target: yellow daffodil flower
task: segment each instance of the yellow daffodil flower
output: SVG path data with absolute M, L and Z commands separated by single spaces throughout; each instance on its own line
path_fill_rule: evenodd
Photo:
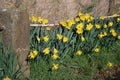
M 103 16 L 101 16 L 100 19 L 103 20 L 106 18 Z
M 113 65 L 110 61 L 109 63 L 108 61 L 107 66 L 112 67 Z
M 94 52 L 95 51 L 97 53 L 101 50 L 99 48 L 95 48 Z
M 38 17 L 38 23 L 42 23 L 43 21 L 44 20 L 40 17 Z
M 111 33 L 114 37 L 118 35 L 117 34 L 115 30 L 113 29 L 110 30 Z
M 103 35 L 106 36 L 107 36 L 107 32 L 103 32 Z
M 93 27 L 94 26 L 90 23 L 88 24 L 87 25 L 86 30 L 91 30 Z
M 82 35 L 81 37 L 81 41 L 84 42 L 85 40 L 85 39 Z
M 103 27 L 106 28 L 107 28 L 107 25 L 105 23 Z
M 55 48 L 54 47 L 53 53 L 58 53 L 58 50 Z
M 82 55 L 82 51 L 80 50 L 79 49 L 76 53 L 76 55 Z
M 50 52 L 49 48 L 45 48 L 43 51 L 43 52 L 45 55 L 50 53 Z
M 83 15 L 83 13 L 82 12 L 78 12 L 78 15 L 79 17 Z
M 48 20 L 47 19 L 43 19 L 42 23 L 45 24 L 49 23 L 48 22 Z
M 46 42 L 48 42 L 49 38 L 50 37 L 46 36 L 42 38 L 44 39 L 43 40 Z
M 37 50 L 33 50 L 33 52 L 32 50 L 28 56 L 30 59 L 34 59 L 38 54 L 38 51 Z
M 108 25 L 108 26 L 112 27 L 110 26 L 113 26 L 113 22 L 109 22 Z
M 37 21 L 37 17 L 33 16 L 32 17 L 32 23 L 36 23 Z
M 6 78 L 3 78 L 3 80 L 12 80 L 8 77 L 4 77 Z
M 77 25 L 76 28 L 77 29 L 81 29 L 85 26 L 83 25 L 85 24 L 81 23 Z
M 120 39 L 120 35 L 118 35 L 118 39 Z
M 38 36 L 36 36 L 37 41 L 40 42 L 40 37 Z
M 104 34 L 100 33 L 99 35 L 98 33 L 98 36 L 100 39 L 104 37 Z
M 85 16 L 83 15 L 84 16 L 80 16 L 80 20 L 85 21 Z
M 59 57 L 57 53 L 54 53 L 52 56 L 53 59 L 57 59 Z
M 80 21 L 80 19 L 81 18 L 77 17 L 76 16 L 75 21 L 79 22 L 77 21 Z
M 63 41 L 64 43 L 68 42 L 68 38 L 67 37 L 63 37 Z
M 97 24 L 95 25 L 97 29 L 100 29 L 101 28 L 100 24 Z
M 118 19 L 117 17 L 117 22 L 120 22 L 120 16 Z
M 52 69 L 53 70 L 57 70 L 59 68 L 59 64 L 53 64 Z
M 83 29 L 77 29 L 76 32 L 78 34 L 82 34 L 83 33 Z
M 62 40 L 62 36 L 63 37 L 61 34 L 57 34 L 57 38 L 58 40 Z
M 64 28 L 65 27 L 67 26 L 66 22 L 65 22 L 61 20 L 60 22 L 60 26 L 61 24 Z

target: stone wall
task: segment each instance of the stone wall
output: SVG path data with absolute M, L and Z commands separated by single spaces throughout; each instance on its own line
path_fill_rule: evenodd
M 104 16 L 113 14 L 114 13 L 120 13 L 120 0 L 0 0 L 0 8 L 18 8 L 22 9 L 27 8 L 29 12 L 29 13 L 31 16 L 34 15 L 49 19 L 50 23 L 55 23 L 59 21 L 60 20 L 72 19 L 73 18 L 76 16 L 78 11 L 83 11 L 85 10 L 95 16 L 99 16 L 104 15 Z M 91 11 L 87 10 L 91 8 Z

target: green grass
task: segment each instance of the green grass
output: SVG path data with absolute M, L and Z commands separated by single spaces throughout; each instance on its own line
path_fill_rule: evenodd
M 51 60 L 47 62 L 43 60 L 38 61 L 36 62 L 32 61 L 31 64 L 31 77 L 30 75 L 31 80 L 92 80 L 93 78 L 97 80 L 100 80 L 105 78 L 109 76 L 114 73 L 113 68 L 114 67 L 116 66 L 119 67 L 120 65 L 119 60 L 120 62 L 120 54 L 119 56 L 120 48 L 120 41 L 118 41 L 111 47 L 113 48 L 108 48 L 104 47 L 101 49 L 99 53 L 94 53 L 94 52 L 90 54 L 80 55 L 82 56 L 73 55 L 73 52 L 70 51 L 66 54 L 70 54 L 66 56 L 61 60 L 59 61 L 58 59 L 59 65 L 59 69 L 55 71 L 52 71 L 51 68 L 52 61 Z M 107 63 L 110 62 L 113 64 L 113 67 L 112 67 L 107 66 Z M 104 75 L 105 76 L 103 76 L 99 74 L 100 72 Z M 109 71 L 109 73 L 106 72 L 107 68 Z

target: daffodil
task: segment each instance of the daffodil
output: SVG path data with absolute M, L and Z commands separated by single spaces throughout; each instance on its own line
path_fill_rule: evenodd
M 107 25 L 105 23 L 103 27 L 106 28 L 107 28 Z
M 118 39 L 120 40 L 120 35 L 118 35 Z
M 55 48 L 54 47 L 53 53 L 58 53 L 58 50 Z
M 50 53 L 50 52 L 49 48 L 45 48 L 43 51 L 43 52 L 45 55 Z
M 80 21 L 80 19 L 81 18 L 77 17 L 76 16 L 75 21 L 79 22 L 77 21 Z
M 84 15 L 87 22 L 91 22 L 89 21 L 93 20 L 93 17 L 89 14 L 87 13 Z
M 106 18 L 103 16 L 101 16 L 100 19 L 103 20 Z
M 118 19 L 117 17 L 117 22 L 120 22 L 120 16 Z
M 42 38 L 44 39 L 43 40 L 46 42 L 48 42 L 49 38 L 50 37 L 46 36 Z
M 78 34 L 82 34 L 83 33 L 83 29 L 77 29 L 76 32 Z
M 106 36 L 107 36 L 107 32 L 103 32 L 103 35 Z
M 37 50 L 33 50 L 33 52 L 32 50 L 28 56 L 30 59 L 34 59 L 38 54 L 38 51 Z
M 38 54 L 38 51 L 37 50 L 33 50 L 33 54 L 36 55 Z
M 65 27 L 67 26 L 66 22 L 65 22 L 61 20 L 60 22 L 60 26 L 61 24 L 64 28 Z
M 58 40 L 62 40 L 62 36 L 63 37 L 61 34 L 57 34 L 57 38 Z
M 85 24 L 81 23 L 77 25 L 76 28 L 77 29 L 81 29 L 85 26 L 83 25 Z
M 109 22 L 108 25 L 108 26 L 112 27 L 110 26 L 113 26 L 113 22 Z
M 82 12 L 78 12 L 78 15 L 79 17 L 83 15 L 83 13 Z
M 86 30 L 91 30 L 93 27 L 94 26 L 90 23 L 88 24 L 87 25 Z
M 73 21 L 75 20 L 67 20 L 67 22 L 66 20 L 67 24 L 72 26 L 75 22 Z
M 36 36 L 37 41 L 40 42 L 40 37 L 38 36 Z
M 68 38 L 67 37 L 63 37 L 63 41 L 64 43 L 68 42 Z
M 82 35 L 81 37 L 81 41 L 84 42 L 85 40 L 85 39 Z
M 52 69 L 53 70 L 57 70 L 59 68 L 59 64 L 53 64 Z
M 97 53 L 101 50 L 99 48 L 95 48 L 94 52 L 95 51 Z
M 100 39 L 104 37 L 104 34 L 100 33 L 99 35 L 98 33 L 98 36 Z
M 8 77 L 4 77 L 6 78 L 3 78 L 3 80 L 12 80 Z
M 79 49 L 76 53 L 76 55 L 82 55 L 82 51 L 80 50 Z
M 38 17 L 38 23 L 42 23 L 43 21 L 44 20 L 40 17 Z
M 81 17 L 80 15 L 80 20 L 85 21 L 85 16 L 83 14 Z
M 110 62 L 108 62 L 107 65 L 108 67 L 112 67 L 114 65 Z
M 53 59 L 57 59 L 59 57 L 58 54 L 59 53 L 54 53 L 52 56 Z
M 49 23 L 48 22 L 48 20 L 47 19 L 43 19 L 42 23 L 45 24 Z
M 32 17 L 32 23 L 36 23 L 37 21 L 37 17 L 33 16 Z
M 100 24 L 97 24 L 95 25 L 97 29 L 100 29 L 101 28 Z
M 110 30 L 111 33 L 114 37 L 118 35 L 117 34 L 115 30 L 113 29 Z
M 31 51 L 30 54 L 27 56 L 31 59 L 34 59 L 35 57 Z
M 116 34 L 118 33 L 114 32 L 111 34 L 115 37 L 118 35 Z

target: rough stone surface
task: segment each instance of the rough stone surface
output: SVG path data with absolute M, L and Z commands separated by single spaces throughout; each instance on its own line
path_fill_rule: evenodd
M 101 0 L 97 3 L 95 4 L 98 6 L 95 7 L 93 12 L 91 14 L 95 16 L 95 17 L 100 16 L 107 16 L 108 15 L 109 5 L 109 0 Z
M 29 18 L 28 14 L 26 10 L 19 10 L 9 9 L 5 11 L 0 11 L 0 18 L 1 22 L 0 23 L 5 26 L 5 28 L 2 32 L 3 41 L 5 46 L 9 46 L 8 45 L 12 47 L 14 51 L 15 51 L 22 68 L 21 70 L 24 72 L 24 76 L 27 77 L 29 77 L 30 74 L 29 65 L 26 60 L 27 56 L 29 52 L 29 46 L 30 48 L 29 43 Z
M 113 13 L 120 13 L 120 0 L 0 0 L 0 9 L 1 7 L 4 8 L 17 8 L 22 9 L 27 8 L 27 11 L 28 9 L 30 15 L 32 16 L 33 15 L 38 16 L 49 19 L 50 23 L 55 23 L 59 21 L 60 20 L 72 19 L 76 16 L 78 11 L 81 11 L 88 8 L 88 7 L 93 6 L 93 10 L 91 12 L 92 15 L 97 16 L 106 15 L 104 16 L 109 15 L 111 15 Z

